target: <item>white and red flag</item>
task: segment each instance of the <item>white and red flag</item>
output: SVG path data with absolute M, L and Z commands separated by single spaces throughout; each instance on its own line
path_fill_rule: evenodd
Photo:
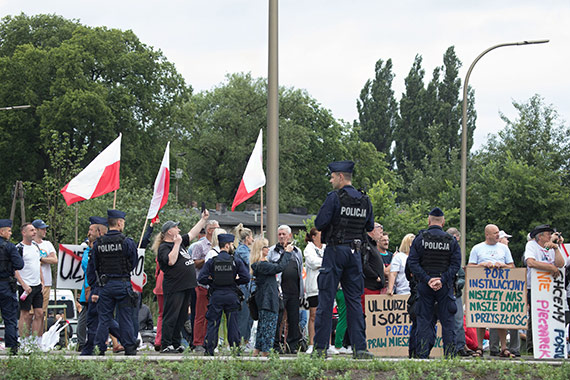
M 122 134 L 104 150 L 84 169 L 66 185 L 60 190 L 68 206 L 76 202 L 97 197 L 116 190 L 120 187 L 120 154 L 121 140 Z
M 266 178 L 263 169 L 263 147 L 262 143 L 263 135 L 262 130 L 260 130 L 256 143 L 247 165 L 242 179 L 232 205 L 232 211 L 234 211 L 235 207 L 251 197 L 256 193 L 258 189 L 266 184 Z
M 154 191 L 147 216 L 147 219 L 152 219 L 153 224 L 158 214 L 159 210 L 167 203 L 169 194 L 170 179 L 169 158 L 169 148 L 170 142 L 168 142 L 165 151 L 161 165 L 154 184 Z

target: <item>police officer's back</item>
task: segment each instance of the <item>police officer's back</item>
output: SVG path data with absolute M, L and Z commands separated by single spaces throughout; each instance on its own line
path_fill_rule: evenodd
M 445 355 L 452 357 L 455 353 L 455 325 L 454 316 L 457 309 L 454 293 L 454 279 L 460 267 L 461 259 L 459 245 L 454 237 L 442 230 L 445 221 L 443 212 L 437 207 L 430 212 L 428 219 L 429 226 L 427 230 L 420 231 L 412 244 L 408 260 L 410 269 L 417 282 L 418 301 L 416 310 L 417 314 L 417 345 L 416 352 L 420 358 L 427 358 L 435 340 L 435 334 L 434 325 L 436 321 L 433 317 L 437 303 L 437 315 L 441 323 Z
M 322 232 L 323 236 L 322 240 L 327 244 L 324 254 L 323 260 L 318 279 L 319 296 L 315 326 L 314 350 L 315 355 L 326 355 L 330 335 L 333 303 L 339 281 L 341 282 L 345 296 L 347 311 L 347 317 L 351 322 L 349 328 L 355 358 L 368 358 L 372 356 L 366 349 L 365 330 L 364 318 L 360 302 L 360 297 L 363 292 L 363 283 L 360 247 L 366 236 L 366 231 L 372 231 L 374 227 L 374 221 L 371 203 L 366 195 L 354 188 L 351 181 L 354 163 L 350 161 L 339 161 L 329 164 L 331 175 L 330 181 L 335 191 L 329 193 L 315 220 L 315 227 Z
M 237 312 L 240 307 L 240 300 L 237 294 L 242 292 L 238 289 L 238 285 L 249 283 L 250 277 L 249 270 L 242 260 L 234 260 L 233 254 L 233 242 L 235 238 L 233 234 L 219 234 L 218 238 L 220 249 L 220 253 L 215 257 L 207 261 L 204 265 L 198 278 L 198 282 L 204 285 L 208 285 L 211 293 L 206 318 L 208 322 L 205 343 L 205 355 L 213 356 L 218 340 L 218 331 L 223 311 L 227 314 L 228 339 L 230 346 L 238 346 L 240 340 L 237 319 Z
M 11 228 L 12 226 L 12 221 L 8 219 L 0 219 L 0 308 L 5 327 L 5 346 L 10 349 L 10 354 L 16 354 L 18 347 L 17 327 L 18 317 L 17 286 L 13 271 L 22 269 L 24 265 L 23 259 L 18 252 L 14 244 L 8 241 L 12 234 Z
M 109 230 L 105 235 L 97 239 L 93 245 L 93 260 L 89 260 L 88 272 L 96 272 L 100 287 L 98 305 L 99 323 L 95 340 L 95 344 L 99 347 L 100 353 L 104 354 L 109 331 L 109 327 L 116 305 L 118 305 L 118 320 L 121 331 L 121 338 L 125 351 L 125 355 L 136 355 L 136 339 L 132 323 L 132 317 L 135 297 L 130 280 L 130 272 L 134 269 L 138 258 L 136 246 L 133 240 L 123 235 L 125 213 L 118 210 L 108 210 L 108 221 Z

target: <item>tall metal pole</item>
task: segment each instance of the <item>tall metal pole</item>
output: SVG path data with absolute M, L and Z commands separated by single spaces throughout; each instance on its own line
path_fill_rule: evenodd
M 277 236 L 279 205 L 279 123 L 278 114 L 279 116 L 278 92 L 278 0 L 269 0 L 269 6 L 268 71 L 268 87 L 267 91 L 268 95 L 267 110 L 267 211 L 267 236 L 270 244 L 275 244 L 277 241 Z
M 471 64 L 466 75 L 463 87 L 462 121 L 462 142 L 461 159 L 462 163 L 461 172 L 460 226 L 461 232 L 461 241 L 460 241 L 462 257 L 462 266 L 465 266 L 466 242 L 466 193 L 467 171 L 467 109 L 468 87 L 469 78 L 476 63 L 487 53 L 497 48 L 507 46 L 519 46 L 524 45 L 548 43 L 550 40 L 538 40 L 534 41 L 527 41 L 499 44 L 491 47 L 482 52 Z

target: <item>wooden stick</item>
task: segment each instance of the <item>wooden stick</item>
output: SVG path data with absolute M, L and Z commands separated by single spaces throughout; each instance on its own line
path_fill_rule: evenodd
M 263 185 L 261 188 L 261 194 L 260 192 L 261 198 L 261 213 L 260 217 L 261 217 L 260 223 L 261 227 L 261 237 L 264 238 L 263 223 L 263 212 L 264 214 L 263 205 Z
M 114 209 L 116 209 L 116 204 L 117 190 L 115 190 L 114 193 L 113 208 Z
M 142 247 L 141 246 L 144 235 L 148 221 L 149 220 L 145 218 L 145 223 L 143 227 L 142 233 L 139 241 L 138 248 Z
M 74 204 L 76 205 L 75 210 L 75 245 L 79 244 L 78 243 L 78 212 L 79 206 L 77 202 Z

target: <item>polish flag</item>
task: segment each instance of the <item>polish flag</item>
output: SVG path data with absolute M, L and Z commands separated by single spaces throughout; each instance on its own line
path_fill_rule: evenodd
M 60 190 L 68 206 L 76 202 L 101 196 L 118 189 L 120 186 L 120 178 L 119 174 L 120 168 L 120 152 L 121 140 L 122 134 L 104 150 L 84 169 L 66 185 Z
M 260 130 L 256 143 L 247 165 L 242 179 L 232 205 L 232 211 L 234 211 L 235 207 L 251 197 L 256 193 L 258 189 L 266 184 L 266 178 L 263 169 L 263 152 L 262 139 L 263 137 L 262 130 Z
M 154 193 L 152 198 L 147 216 L 147 219 L 152 219 L 153 223 L 159 212 L 159 210 L 168 202 L 170 180 L 169 159 L 169 146 L 170 142 L 168 142 L 166 148 L 159 171 L 155 180 L 154 187 Z

